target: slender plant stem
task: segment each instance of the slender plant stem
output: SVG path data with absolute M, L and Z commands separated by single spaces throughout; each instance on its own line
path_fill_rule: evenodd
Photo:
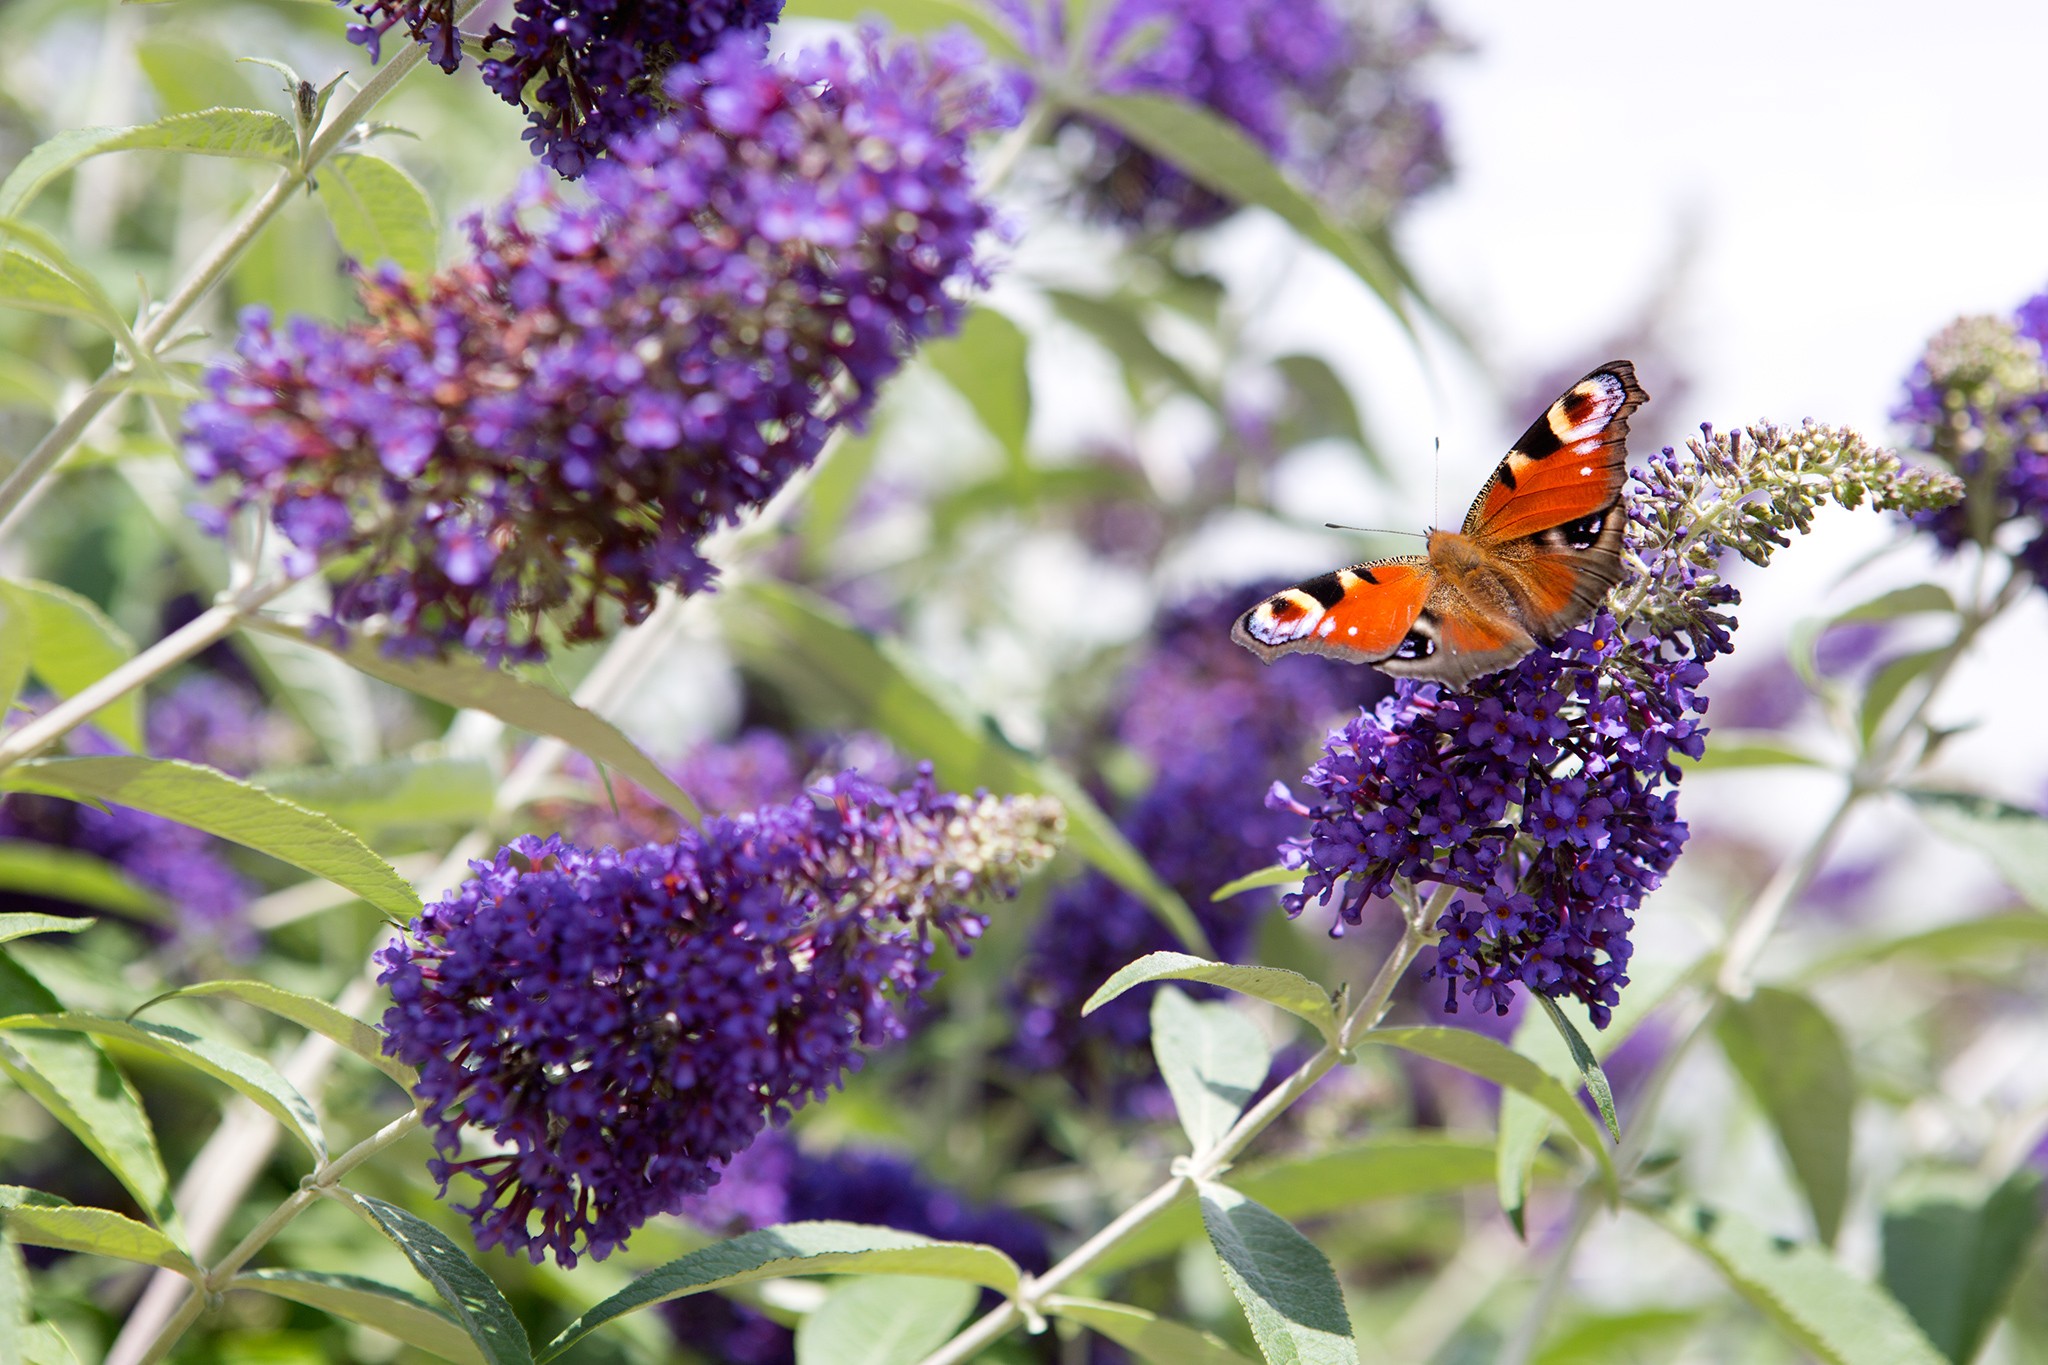
M 420 1111 L 411 1109 L 344 1153 L 318 1167 L 294 1193 L 286 1199 L 194 1283 L 190 1283 L 184 1301 L 137 1357 L 138 1365 L 150 1365 L 164 1358 L 199 1316 L 211 1296 L 223 1292 L 240 1268 L 318 1199 L 336 1189 L 341 1179 L 369 1158 L 407 1136 L 420 1125 Z
M 0 771 L 43 752 L 96 712 L 168 672 L 230 634 L 247 616 L 298 580 L 282 576 L 225 594 L 220 602 L 156 644 L 100 678 L 34 720 L 10 732 L 0 743 Z
M 1333 1067 L 1385 1016 L 1396 984 L 1433 934 L 1428 926 L 1450 891 L 1442 888 L 1428 907 L 1406 906 L 1404 933 L 1382 964 L 1357 1007 L 1339 1028 L 1336 1042 L 1328 1043 L 1244 1114 L 1209 1149 L 1176 1161 L 1171 1176 L 1039 1277 L 1027 1277 L 1016 1296 L 992 1310 L 926 1358 L 921 1365 L 960 1365 L 1021 1324 L 1037 1326 L 1040 1305 L 1048 1296 L 1079 1275 L 1201 1183 L 1219 1177 L 1250 1143 Z

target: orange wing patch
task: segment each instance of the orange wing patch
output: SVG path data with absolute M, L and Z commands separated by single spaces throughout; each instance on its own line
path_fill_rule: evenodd
M 1313 579 L 1268 598 L 1242 615 L 1233 628 L 1232 639 L 1268 661 L 1288 652 L 1314 652 L 1354 662 L 1373 662 L 1391 655 L 1401 644 L 1421 612 L 1432 583 L 1426 560 L 1412 557 L 1361 564 Z
M 1647 399 L 1628 361 L 1614 361 L 1590 373 L 1559 398 L 1524 432 L 1473 505 L 1463 526 L 1465 535 L 1497 541 L 1521 538 L 1602 512 L 1618 498 L 1627 473 L 1625 445 L 1629 415 Z

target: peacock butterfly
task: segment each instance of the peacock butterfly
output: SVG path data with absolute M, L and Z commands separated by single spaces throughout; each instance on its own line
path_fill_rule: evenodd
M 1619 501 L 1628 470 L 1625 443 L 1630 415 L 1648 399 L 1628 360 L 1606 363 L 1575 383 L 1516 442 L 1472 505 L 1459 532 L 1429 531 L 1426 554 L 1371 561 L 1322 575 L 1267 598 L 1237 619 L 1231 638 L 1268 662 L 1287 652 L 1306 651 L 1376 666 L 1393 675 L 1436 680 L 1456 687 L 1508 666 L 1586 619 L 1620 577 L 1624 517 Z

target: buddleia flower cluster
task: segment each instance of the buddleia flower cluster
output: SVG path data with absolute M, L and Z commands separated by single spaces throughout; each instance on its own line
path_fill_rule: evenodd
M 1635 473 L 1627 490 L 1626 575 L 1605 609 L 1555 643 L 1459 692 L 1403 679 L 1392 697 L 1331 736 L 1300 797 L 1276 785 L 1273 804 L 1311 818 L 1310 831 L 1282 846 L 1282 861 L 1304 872 L 1303 887 L 1285 900 L 1293 914 L 1312 902 L 1335 907 L 1335 928 L 1360 923 L 1366 903 L 1378 898 L 1449 897 L 1432 927 L 1440 937 L 1431 974 L 1445 982 L 1446 1005 L 1505 1013 L 1518 989 L 1582 1001 L 1595 1025 L 1605 1027 L 1627 979 L 1634 911 L 1670 870 L 1688 835 L 1677 808 L 1681 756 L 1702 755 L 1707 664 L 1730 648 L 1737 592 L 1720 574 L 1730 552 L 1761 565 L 1826 503 L 1913 511 L 1954 501 L 1956 481 L 1902 464 L 1849 430 L 1810 423 L 1795 429 L 1760 426 L 1725 435 L 1707 429 L 1680 452 L 1667 448 Z
M 1227 637 L 1238 605 L 1234 598 L 1196 600 L 1165 613 L 1152 643 L 1125 673 L 1111 717 L 1115 740 L 1150 771 L 1147 787 L 1118 810 L 1118 826 L 1165 882 L 1183 897 L 1219 955 L 1235 961 L 1249 948 L 1252 929 L 1272 903 L 1270 891 L 1216 901 L 1215 889 L 1270 862 L 1270 850 L 1296 823 L 1288 813 L 1265 808 L 1258 795 L 1278 775 L 1297 770 L 1310 736 L 1337 716 L 1384 691 L 1382 676 L 1321 659 L 1302 659 L 1302 666 L 1268 671 Z M 1128 1058 L 1146 1059 L 1131 1071 L 1154 1075 L 1144 1050 L 1149 1033 L 1147 992 L 1134 992 L 1083 1018 L 1080 1006 L 1117 968 L 1149 951 L 1184 949 L 1147 903 L 1095 871 L 1059 888 L 1034 928 L 1030 949 L 1010 992 L 1016 1024 L 1008 1055 L 1026 1070 L 1063 1074 L 1081 1088 L 1116 1087 Z
M 765 31 L 780 15 L 783 0 L 515 0 L 509 28 L 495 22 L 482 39 L 480 71 L 486 85 L 529 118 L 525 139 L 544 163 L 568 179 L 580 176 L 616 139 L 645 127 L 666 109 L 661 82 L 672 66 L 700 61 L 731 31 Z M 353 8 L 363 21 L 349 27 L 348 36 L 378 60 L 383 35 L 401 24 L 444 72 L 454 73 L 464 51 L 448 0 L 336 0 Z
M 1421 59 L 1454 46 L 1427 5 L 1394 0 L 1114 0 L 1085 41 L 1070 32 L 1075 16 L 1061 0 L 1004 0 L 1002 8 L 1044 62 L 1062 61 L 1071 42 L 1088 41 L 1087 65 L 1098 88 L 1111 95 L 1166 95 L 1204 107 L 1225 118 L 1334 205 L 1356 218 L 1379 218 L 1444 179 L 1448 168 L 1438 108 L 1415 89 L 1414 69 Z M 1063 144 L 1079 157 L 1074 179 L 1081 200 L 1095 215 L 1127 227 L 1182 231 L 1214 222 L 1236 206 L 1100 121 L 1077 116 L 1063 126 Z
M 987 921 L 973 902 L 1013 893 L 1020 877 L 1049 858 L 1063 826 L 1059 805 L 1044 797 L 962 797 L 937 791 L 927 770 L 899 794 L 849 772 L 818 783 L 789 803 L 708 819 L 671 842 L 621 852 L 526 836 L 507 847 L 379 954 L 393 1003 L 383 1019 L 386 1052 L 419 1070 L 418 1098 L 439 1154 L 429 1167 L 444 1189 L 459 1174 L 482 1186 L 468 1213 L 479 1244 L 571 1265 L 583 1254 L 602 1259 L 651 1216 L 677 1212 L 770 1123 L 829 1093 L 859 1061 L 858 1050 L 902 1037 L 906 1014 L 932 982 L 935 938 L 967 952 Z M 489 1150 L 463 1156 L 464 1128 L 489 1138 Z
M 1963 479 L 1969 495 L 1960 505 L 1916 514 L 1915 519 L 1948 552 L 1970 542 L 1997 549 L 2002 541 L 2037 583 L 2048 584 L 2048 364 L 2042 356 L 2048 341 L 2048 292 L 2026 300 L 2010 317 L 1964 317 L 1934 336 L 1906 382 L 1906 398 L 1892 416 L 1904 425 L 1907 444 L 1936 458 Z
M 470 224 L 471 259 L 418 285 L 388 269 L 362 280 L 367 321 L 341 329 L 302 318 L 278 327 L 260 310 L 245 318 L 235 356 L 208 373 L 208 397 L 190 409 L 186 451 L 197 476 L 229 485 L 228 509 L 264 505 L 300 560 L 339 562 L 330 622 L 341 628 L 380 617 L 394 651 L 472 650 L 498 659 L 541 656 L 541 618 L 552 613 L 571 641 L 602 635 L 614 609 L 631 623 L 651 609 L 658 590 L 700 591 L 716 573 L 699 548 L 703 536 L 762 503 L 813 459 L 836 426 L 860 418 L 918 341 L 956 325 L 962 288 L 981 280 L 975 240 L 992 222 L 968 168 L 968 138 L 1015 115 L 969 72 L 975 58 L 955 45 L 832 47 L 783 66 L 763 66 L 757 37 L 738 35 L 669 79 L 674 112 L 595 165 L 572 203 L 535 177 L 499 212 Z

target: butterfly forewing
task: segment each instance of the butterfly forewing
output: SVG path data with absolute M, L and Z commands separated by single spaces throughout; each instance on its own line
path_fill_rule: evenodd
M 1421 613 L 1430 588 L 1426 560 L 1415 556 L 1360 564 L 1312 579 L 1268 598 L 1242 615 L 1233 628 L 1232 639 L 1268 660 L 1288 652 L 1314 652 L 1354 662 L 1380 662 L 1399 651 Z
M 1647 398 L 1629 361 L 1614 361 L 1589 373 L 1558 398 L 1518 440 L 1475 501 L 1465 521 L 1463 534 L 1490 541 L 1513 540 L 1600 514 L 1616 503 L 1627 476 L 1625 443 L 1629 417 Z
M 1592 371 L 1552 403 L 1509 452 L 1470 509 L 1461 533 L 1432 532 L 1429 556 L 1377 561 L 1314 578 L 1265 600 L 1238 619 L 1232 638 L 1269 661 L 1283 653 L 1307 650 L 1457 687 L 1516 662 L 1540 644 L 1549 644 L 1591 615 L 1621 576 L 1622 488 L 1627 476 L 1625 443 L 1630 415 L 1647 400 L 1628 361 L 1613 361 Z

